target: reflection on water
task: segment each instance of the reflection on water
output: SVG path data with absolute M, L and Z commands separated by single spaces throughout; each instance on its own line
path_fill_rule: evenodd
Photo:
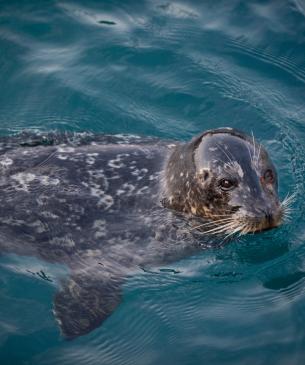
M 282 199 L 288 193 L 296 192 L 297 197 L 291 222 L 276 230 L 246 237 L 221 249 L 210 249 L 168 266 L 142 270 L 124 285 L 124 301 L 115 313 L 96 331 L 71 342 L 62 340 L 52 314 L 52 299 L 60 278 L 67 275 L 67 268 L 28 258 L 1 256 L 0 267 L 0 354 L 1 364 L 199 364 L 203 361 L 208 364 L 301 364 L 305 362 L 304 305 L 304 274 L 305 270 L 304 229 L 305 114 L 304 5 L 301 0 L 281 1 L 145 1 L 55 1 L 42 4 L 34 0 L 30 2 L 2 1 L 0 15 L 0 134 L 6 135 L 26 129 L 36 130 L 87 131 L 98 133 L 127 133 L 185 140 L 206 129 L 229 126 L 252 132 L 267 148 L 278 169 Z

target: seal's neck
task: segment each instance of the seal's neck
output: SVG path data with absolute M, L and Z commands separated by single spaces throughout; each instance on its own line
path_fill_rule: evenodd
M 192 201 L 192 193 L 196 187 L 196 171 L 194 161 L 194 146 L 188 142 L 187 144 L 177 145 L 169 157 L 165 169 L 165 189 L 162 204 L 166 207 L 178 211 L 187 213 L 191 212 L 192 208 L 191 199 Z

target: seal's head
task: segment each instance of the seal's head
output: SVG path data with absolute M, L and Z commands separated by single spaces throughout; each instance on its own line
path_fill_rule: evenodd
M 261 231 L 275 227 L 281 224 L 284 215 L 285 205 L 279 201 L 277 175 L 276 170 L 264 147 L 255 140 L 239 131 L 227 128 L 207 131 L 187 144 L 176 147 L 167 163 L 165 179 L 165 206 L 180 211 L 210 220 L 216 224 L 216 229 L 208 225 L 204 227 L 215 233 L 244 233 Z

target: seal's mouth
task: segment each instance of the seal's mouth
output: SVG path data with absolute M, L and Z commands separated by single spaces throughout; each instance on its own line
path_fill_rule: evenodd
M 279 227 L 283 222 L 283 214 L 282 209 L 275 217 L 272 215 L 267 215 L 264 217 L 260 219 L 256 218 L 257 219 L 243 219 L 244 223 L 242 231 L 241 229 L 242 234 L 255 233 L 257 233 L 273 229 L 274 228 Z
M 275 228 L 279 226 L 283 223 L 283 215 L 281 212 L 276 218 L 272 217 L 257 218 L 249 217 L 237 217 L 233 216 L 219 220 L 212 221 L 192 228 L 196 228 L 205 233 L 217 235 L 223 235 L 228 237 L 235 235 L 239 235 L 239 236 L 252 233 L 257 233 L 269 230 Z
M 290 206 L 293 201 L 293 195 L 283 200 L 279 205 L 275 213 L 263 213 L 259 216 L 249 216 L 238 211 L 232 214 L 224 214 L 210 217 L 211 221 L 199 225 L 193 228 L 201 231 L 206 234 L 218 235 L 225 236 L 225 238 L 238 235 L 239 236 L 252 233 L 257 233 L 273 229 L 280 226 L 285 220 L 289 219 L 291 210 Z

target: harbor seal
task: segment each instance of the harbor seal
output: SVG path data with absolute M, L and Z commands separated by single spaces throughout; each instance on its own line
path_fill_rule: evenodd
M 99 326 L 115 309 L 121 301 L 123 283 L 137 268 L 172 262 L 213 243 L 237 233 L 241 234 L 272 228 L 280 224 L 283 219 L 289 199 L 280 203 L 277 193 L 277 177 L 275 169 L 265 149 L 253 139 L 236 130 L 220 129 L 206 132 L 186 144 L 132 136 L 54 135 L 23 135 L 0 139 L 0 254 L 11 253 L 38 257 L 49 262 L 63 263 L 69 267 L 70 275 L 62 283 L 54 298 L 54 313 L 63 335 L 70 339 L 86 334 Z

